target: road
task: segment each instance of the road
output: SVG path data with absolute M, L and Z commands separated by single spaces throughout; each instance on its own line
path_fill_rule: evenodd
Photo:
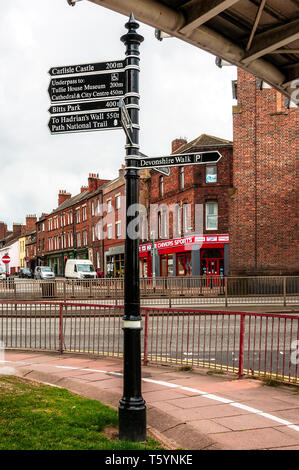
M 147 342 L 147 356 L 149 361 L 170 363 L 182 365 L 204 366 L 213 369 L 221 365 L 224 370 L 238 371 L 240 342 L 240 316 L 231 314 L 177 315 L 168 312 L 163 315 L 149 316 Z M 251 316 L 245 319 L 244 350 L 244 368 L 248 371 L 271 371 L 278 375 L 298 377 L 298 364 L 289 360 L 291 356 L 296 359 L 295 348 L 299 339 L 299 317 L 295 319 Z M 63 349 L 69 351 L 119 356 L 123 354 L 122 311 L 107 310 L 105 316 L 100 316 L 97 308 L 92 308 L 87 311 L 85 307 L 67 307 L 68 314 L 64 314 L 62 339 Z M 0 340 L 4 341 L 6 347 L 59 350 L 59 305 L 45 310 L 38 306 L 29 314 L 25 307 L 22 312 L 10 306 L 8 310 L 0 312 Z M 145 325 L 143 320 L 142 341 L 142 351 L 144 343 Z

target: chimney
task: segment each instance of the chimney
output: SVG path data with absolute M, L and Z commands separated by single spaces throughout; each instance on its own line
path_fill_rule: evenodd
M 1 220 L 0 225 L 0 239 L 5 238 L 7 235 L 7 225 L 3 222 Z
M 87 186 L 81 186 L 80 194 L 81 193 L 89 190 L 89 187 Z
M 88 191 L 91 192 L 95 191 L 98 188 L 99 174 L 91 173 L 89 173 L 88 182 Z
M 58 197 L 58 205 L 59 207 L 62 203 L 71 198 L 71 193 L 66 192 L 66 190 L 59 190 Z
M 187 144 L 187 140 L 184 138 L 178 138 L 172 141 L 172 153 L 176 152 L 180 147 L 186 144 Z
M 123 164 L 122 166 L 119 170 L 119 177 L 120 177 L 124 176 L 125 172 L 125 168 Z
M 13 232 L 12 230 L 13 237 L 21 236 L 22 232 L 23 225 L 18 223 L 13 223 Z
M 26 218 L 26 232 L 33 229 L 35 226 L 35 222 L 36 224 L 37 219 L 36 215 L 27 215 Z

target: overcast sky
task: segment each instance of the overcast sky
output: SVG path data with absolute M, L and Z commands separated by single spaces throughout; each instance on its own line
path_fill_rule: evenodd
M 0 219 L 11 227 L 13 222 L 24 223 L 26 214 L 35 214 L 39 217 L 42 212 L 50 212 L 56 207 L 58 190 L 64 189 L 76 195 L 87 182 L 89 172 L 99 173 L 102 178 L 113 179 L 118 175 L 118 170 L 124 162 L 125 137 L 122 130 L 51 135 L 48 127 L 50 99 L 47 91 L 50 80 L 49 67 L 99 62 L 124 58 L 124 45 L 119 39 L 127 30 L 123 27 L 128 18 L 84 0 L 71 8 L 65 0 L 1 0 L 0 5 L 0 151 L 1 170 Z M 140 143 L 142 152 L 151 156 L 170 154 L 172 140 L 183 136 L 189 141 L 204 133 L 232 140 L 232 103 L 231 80 L 236 78 L 236 67 L 218 68 L 215 64 L 215 57 L 175 38 L 168 38 L 160 42 L 154 37 L 154 29 L 141 23 L 139 31 L 145 39 L 141 46 L 140 101 Z

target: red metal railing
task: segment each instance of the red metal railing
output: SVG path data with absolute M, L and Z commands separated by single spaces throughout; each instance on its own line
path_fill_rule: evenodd
M 299 316 L 293 315 L 235 312 L 209 311 L 190 309 L 178 309 L 141 307 L 141 312 L 144 324 L 142 339 L 143 348 L 142 355 L 143 364 L 153 363 L 205 368 L 238 374 L 272 378 L 289 383 L 299 383 L 298 373 L 299 353 Z M 64 302 L 1 301 L 0 306 L 0 339 L 7 348 L 22 348 L 87 353 L 113 357 L 123 357 L 123 339 L 122 326 L 123 306 L 118 306 Z

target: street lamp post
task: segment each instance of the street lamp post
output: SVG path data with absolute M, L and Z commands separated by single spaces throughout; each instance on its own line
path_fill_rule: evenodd
M 139 248 L 138 237 L 128 234 L 128 228 L 135 218 L 128 210 L 138 203 L 138 181 L 139 121 L 139 47 L 144 38 L 136 32 L 139 26 L 132 12 L 129 20 L 125 26 L 129 31 L 120 39 L 126 46 L 126 82 L 125 98 L 132 124 L 131 142 L 127 137 L 126 152 L 126 225 L 125 258 L 124 303 L 123 329 L 124 333 L 124 360 L 123 395 L 119 403 L 119 440 L 143 441 L 146 439 L 146 406 L 141 394 L 141 327 L 140 304 L 139 275 Z

